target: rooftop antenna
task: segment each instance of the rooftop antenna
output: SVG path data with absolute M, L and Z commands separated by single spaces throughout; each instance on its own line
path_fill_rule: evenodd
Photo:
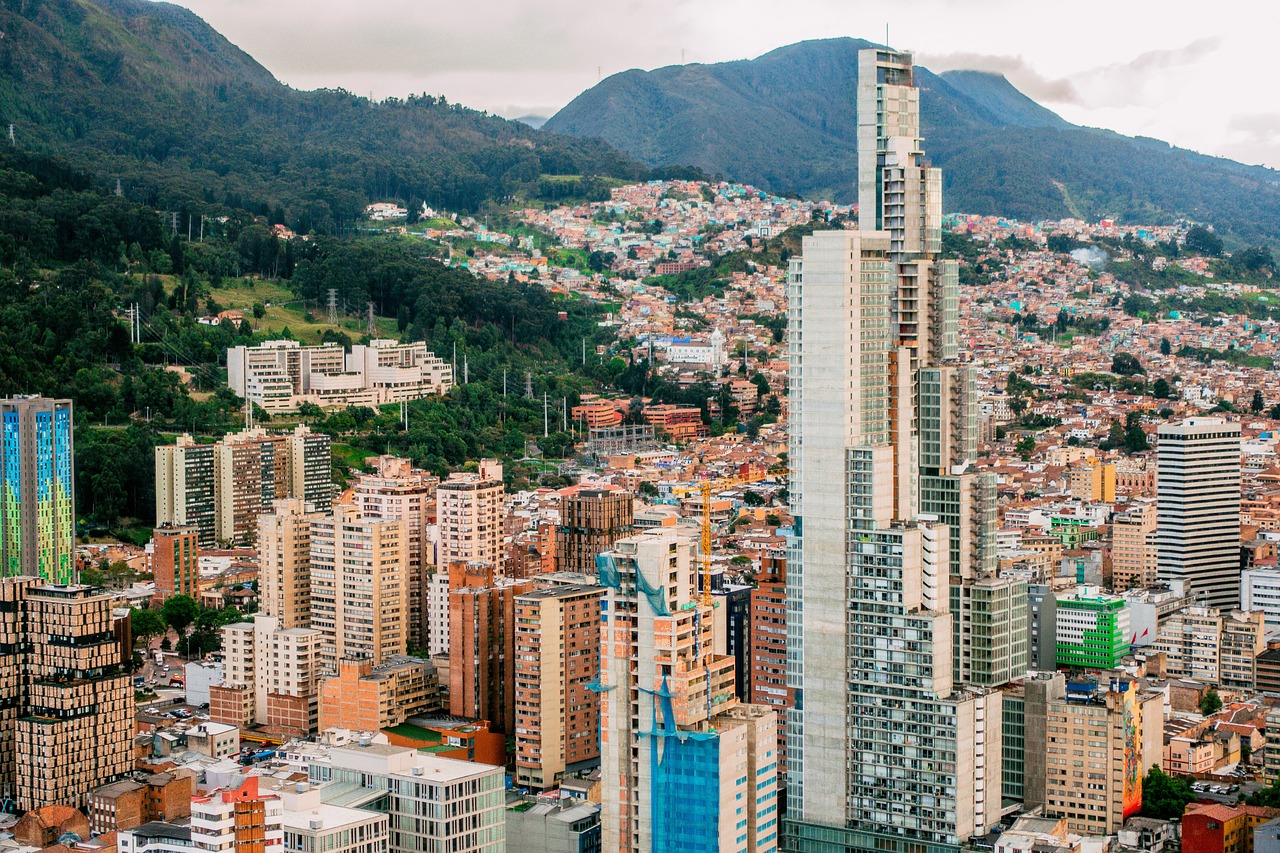
M 681 50 L 681 65 L 685 64 L 685 61 L 686 51 L 683 47 Z
M 886 34 L 885 39 L 885 46 L 889 47 L 890 43 L 889 36 L 889 22 L 886 20 L 885 29 Z
M 328 321 L 330 325 L 335 325 L 337 321 L 337 292 L 335 288 L 329 288 L 327 292 L 328 296 Z
M 598 78 L 598 82 L 603 79 L 602 78 L 602 66 L 598 66 L 597 70 Z

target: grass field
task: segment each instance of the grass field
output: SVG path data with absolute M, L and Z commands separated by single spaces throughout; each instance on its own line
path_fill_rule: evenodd
M 267 334 L 280 332 L 286 327 L 304 344 L 318 343 L 326 330 L 341 332 L 358 341 L 366 332 L 365 316 L 340 316 L 336 324 L 327 323 L 327 307 L 323 305 L 305 304 L 288 288 L 280 283 L 254 279 L 232 279 L 210 293 L 211 297 L 225 309 L 242 309 L 256 331 Z M 376 337 L 397 339 L 399 335 L 395 320 L 375 316 Z M 256 302 L 266 306 L 265 315 L 260 319 L 252 318 L 252 309 Z M 306 315 L 309 309 L 316 322 L 308 322 Z

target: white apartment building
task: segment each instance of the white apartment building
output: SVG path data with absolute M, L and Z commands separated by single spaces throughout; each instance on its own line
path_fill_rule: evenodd
M 402 344 L 388 339 L 374 339 L 367 345 L 355 345 L 349 354 L 338 344 L 304 346 L 292 340 L 267 341 L 255 347 L 239 346 L 227 350 L 228 384 L 232 391 L 269 412 L 292 411 L 306 401 L 324 407 L 356 405 L 374 406 L 445 393 L 453 384 L 452 366 L 428 350 L 423 342 Z

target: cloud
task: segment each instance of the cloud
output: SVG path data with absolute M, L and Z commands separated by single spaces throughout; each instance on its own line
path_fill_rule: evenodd
M 995 55 L 964 52 L 943 54 L 919 54 L 916 61 L 936 72 L 951 70 L 976 70 L 1002 74 L 1019 90 L 1038 102 L 1077 104 L 1083 104 L 1082 97 L 1071 80 L 1064 78 L 1050 78 L 1041 74 L 1020 56 Z

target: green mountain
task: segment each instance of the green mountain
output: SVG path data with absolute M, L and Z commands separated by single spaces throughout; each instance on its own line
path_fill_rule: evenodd
M 194 198 L 207 204 L 258 209 L 305 231 L 342 231 L 369 200 L 397 197 L 416 207 L 419 201 L 452 209 L 474 209 L 485 201 L 519 192 L 535 197 L 549 186 L 563 193 L 565 181 L 546 181 L 545 176 L 580 175 L 636 179 L 648 173 L 642 165 L 603 143 L 549 133 L 428 96 L 374 102 L 340 90 L 298 91 L 279 83 L 272 74 L 185 8 L 147 0 L 0 0 L 0 129 L 13 124 L 16 144 L 24 150 L 63 157 L 111 186 L 119 179 L 128 197 L 169 209 Z M 586 180 L 571 188 L 599 189 Z
M 926 149 L 934 162 L 944 167 L 945 209 L 1030 219 L 1076 215 L 1089 220 L 1111 215 L 1125 221 L 1157 223 L 1184 216 L 1212 223 L 1236 242 L 1280 242 L 1280 172 L 1174 148 L 1162 142 L 1072 125 L 1020 93 L 1000 75 L 966 71 L 937 74 L 918 68 Z M 846 38 L 803 42 L 780 48 L 753 60 L 626 71 L 607 78 L 572 101 L 544 125 L 544 130 L 603 140 L 653 166 L 685 164 L 778 191 L 852 200 L 855 194 L 857 51 L 873 43 Z

